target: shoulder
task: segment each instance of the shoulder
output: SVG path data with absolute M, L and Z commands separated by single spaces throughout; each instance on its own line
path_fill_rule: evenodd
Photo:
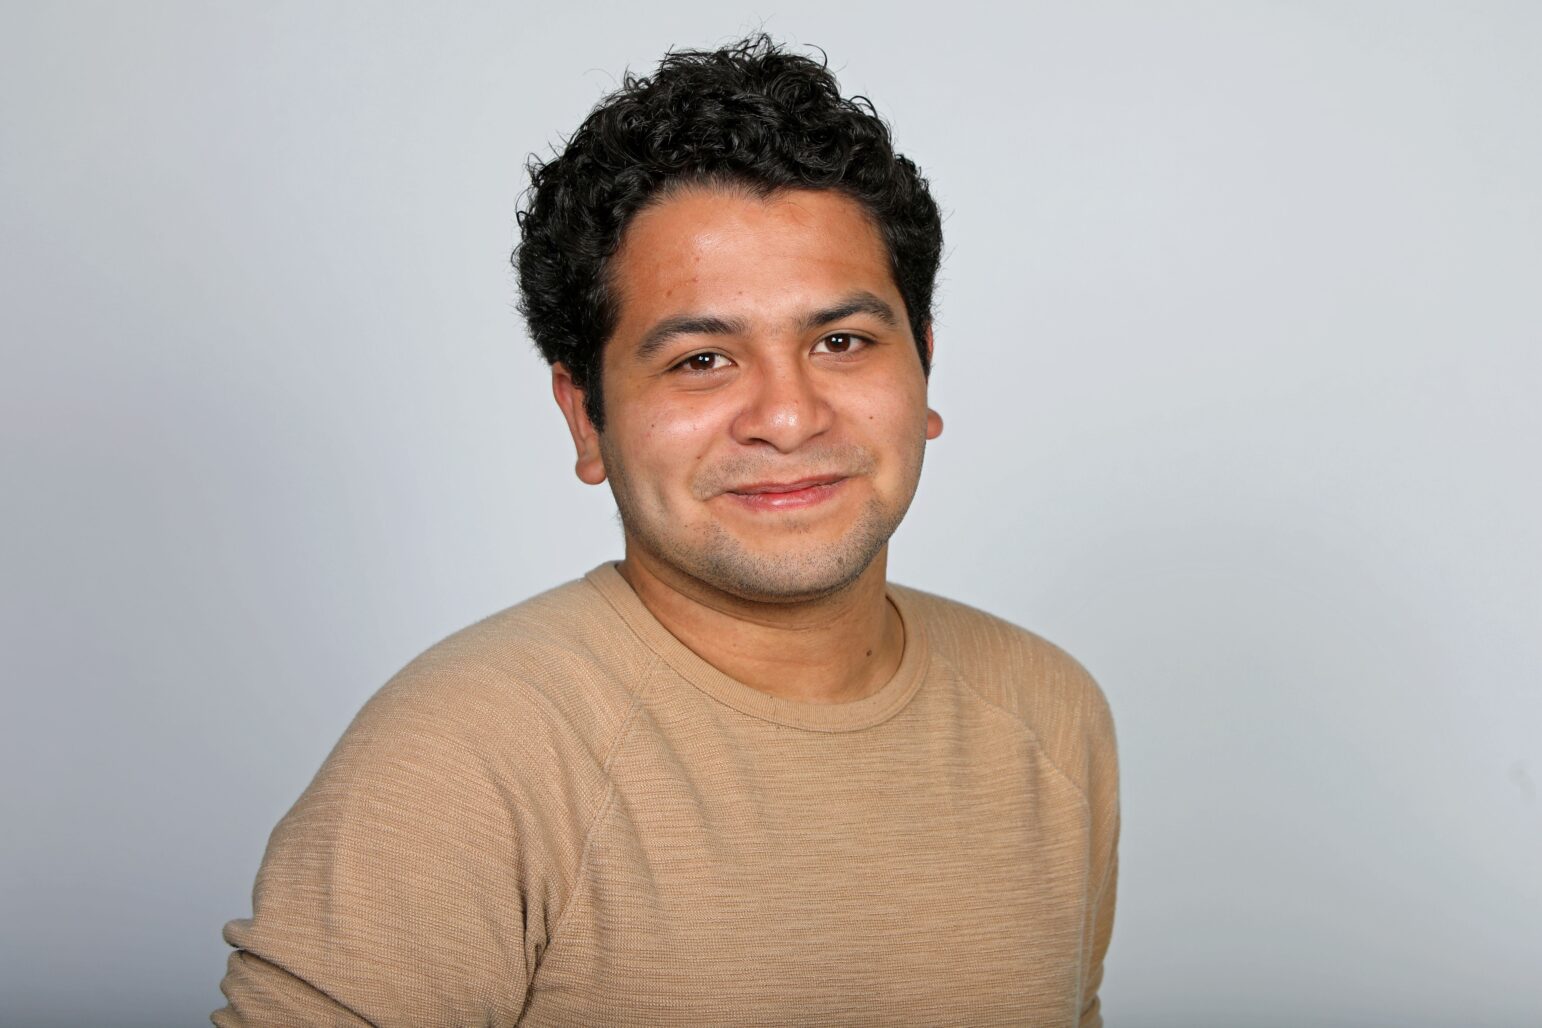
M 1085 791 L 1097 764 L 1112 765 L 1114 758 L 1113 718 L 1104 692 L 1086 668 L 1066 650 L 1038 634 L 969 605 L 918 590 L 890 584 L 892 589 L 916 617 L 934 658 L 953 670 L 961 684 L 983 701 L 1013 717 L 1035 736 L 1046 755 Z
M 1037 708 L 1061 709 L 1106 707 L 1106 701 L 1098 684 L 1078 660 L 1050 640 L 997 616 L 959 602 L 911 588 L 890 585 L 917 617 L 930 649 L 968 679 L 970 685 L 985 698 L 1019 716 Z
M 356 715 L 298 801 L 276 829 L 270 847 L 272 869 L 357 850 L 432 852 L 451 860 L 480 860 L 495 853 L 552 849 L 547 865 L 571 866 L 577 842 L 608 789 L 606 758 L 628 721 L 633 696 L 653 664 L 618 619 L 606 620 L 607 603 L 580 579 L 490 616 L 431 646 L 380 688 Z
M 388 681 L 360 710 L 329 761 L 400 764 L 403 759 L 429 759 L 441 766 L 472 766 L 496 774 L 516 767 L 551 768 L 554 761 L 600 767 L 655 659 L 629 631 L 588 581 L 575 580 L 494 614 L 430 646 Z
M 394 712 L 414 712 L 478 724 L 552 717 L 577 731 L 605 731 L 622 717 L 655 660 L 654 653 L 637 640 L 589 582 L 576 580 L 504 609 L 435 643 L 399 671 L 364 708 L 366 713 L 377 707 Z
M 433 645 L 401 670 L 364 705 L 302 795 L 273 831 L 254 890 L 253 918 L 230 926 L 228 940 L 253 954 L 274 980 L 325 983 L 327 995 L 351 1009 L 402 1012 L 414 1004 L 444 1004 L 446 1013 L 409 1017 L 415 1023 L 513 1023 L 521 989 L 511 1010 L 470 1010 L 466 1004 L 502 1001 L 506 983 L 527 981 L 571 893 L 587 832 L 608 793 L 605 757 L 626 720 L 632 693 L 652 666 L 589 583 L 579 580 L 504 610 Z M 233 988 L 250 997 L 253 980 L 232 971 Z M 516 911 L 512 934 L 505 914 Z

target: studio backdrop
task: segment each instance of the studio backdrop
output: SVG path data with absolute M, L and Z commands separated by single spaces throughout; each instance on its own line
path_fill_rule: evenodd
M 197 1025 L 220 1003 L 224 921 L 246 915 L 265 840 L 364 700 L 413 655 L 453 630 L 621 555 L 609 491 L 580 485 L 547 377 L 517 315 L 510 256 L 527 155 L 548 155 L 626 68 L 645 73 L 669 47 L 717 46 L 761 27 L 794 46 L 823 48 L 847 91 L 871 97 L 944 206 L 946 240 L 930 395 L 947 428 L 929 448 L 918 498 L 892 545 L 891 578 L 996 612 L 1068 648 L 1093 672 L 1111 700 L 1121 744 L 1124 813 L 1119 906 L 1103 997 L 1110 1026 L 1513 1026 L 1542 1024 L 1542 413 L 1542 61 L 1542 6 L 1525 3 L 730 4 L 677 0 L 663 4 L 99 3 L 9 4 L 0 36 L 0 620 L 5 715 L 0 718 L 0 1024 Z

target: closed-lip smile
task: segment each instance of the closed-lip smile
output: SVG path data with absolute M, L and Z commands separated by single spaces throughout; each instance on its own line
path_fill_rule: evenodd
M 741 495 L 753 495 L 794 492 L 814 487 L 830 485 L 843 479 L 841 475 L 828 475 L 807 478 L 789 482 L 760 482 L 732 487 L 729 491 Z
M 805 508 L 820 503 L 834 495 L 847 479 L 841 475 L 822 475 L 784 482 L 758 482 L 739 485 L 725 491 L 725 495 L 738 504 L 753 510 L 775 511 Z

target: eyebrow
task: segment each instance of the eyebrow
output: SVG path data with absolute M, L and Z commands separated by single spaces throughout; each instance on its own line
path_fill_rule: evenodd
M 749 324 L 741 318 L 728 318 L 707 314 L 688 314 L 668 317 L 658 322 L 649 330 L 635 349 L 634 360 L 645 364 L 677 337 L 687 335 L 725 336 L 747 334 Z M 892 306 L 873 293 L 864 290 L 850 294 L 835 304 L 803 315 L 798 321 L 800 331 L 809 331 L 857 314 L 868 314 L 889 327 L 898 327 L 899 319 Z
M 800 327 L 806 332 L 857 314 L 866 314 L 876 318 L 888 327 L 898 327 L 899 321 L 897 314 L 889 304 L 874 294 L 865 290 L 850 294 L 835 305 L 808 314 L 801 321 Z
M 663 319 L 649 330 L 634 352 L 635 359 L 641 363 L 649 361 L 674 338 L 684 335 L 727 335 L 744 334 L 749 326 L 741 319 L 720 317 L 712 315 L 679 315 Z

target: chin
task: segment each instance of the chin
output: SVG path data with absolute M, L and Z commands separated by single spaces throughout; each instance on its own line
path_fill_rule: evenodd
M 875 508 L 871 508 L 839 539 L 817 543 L 798 537 L 779 547 L 751 548 L 725 531 L 713 532 L 706 543 L 677 564 L 694 577 L 720 591 L 743 599 L 770 602 L 788 602 L 816 599 L 834 594 L 854 584 L 868 570 L 896 527 Z
M 837 593 L 855 583 L 872 563 L 870 557 L 865 563 L 829 561 L 810 562 L 777 560 L 714 561 L 701 568 L 696 576 L 720 591 L 748 600 L 767 602 L 790 602 L 818 599 Z

